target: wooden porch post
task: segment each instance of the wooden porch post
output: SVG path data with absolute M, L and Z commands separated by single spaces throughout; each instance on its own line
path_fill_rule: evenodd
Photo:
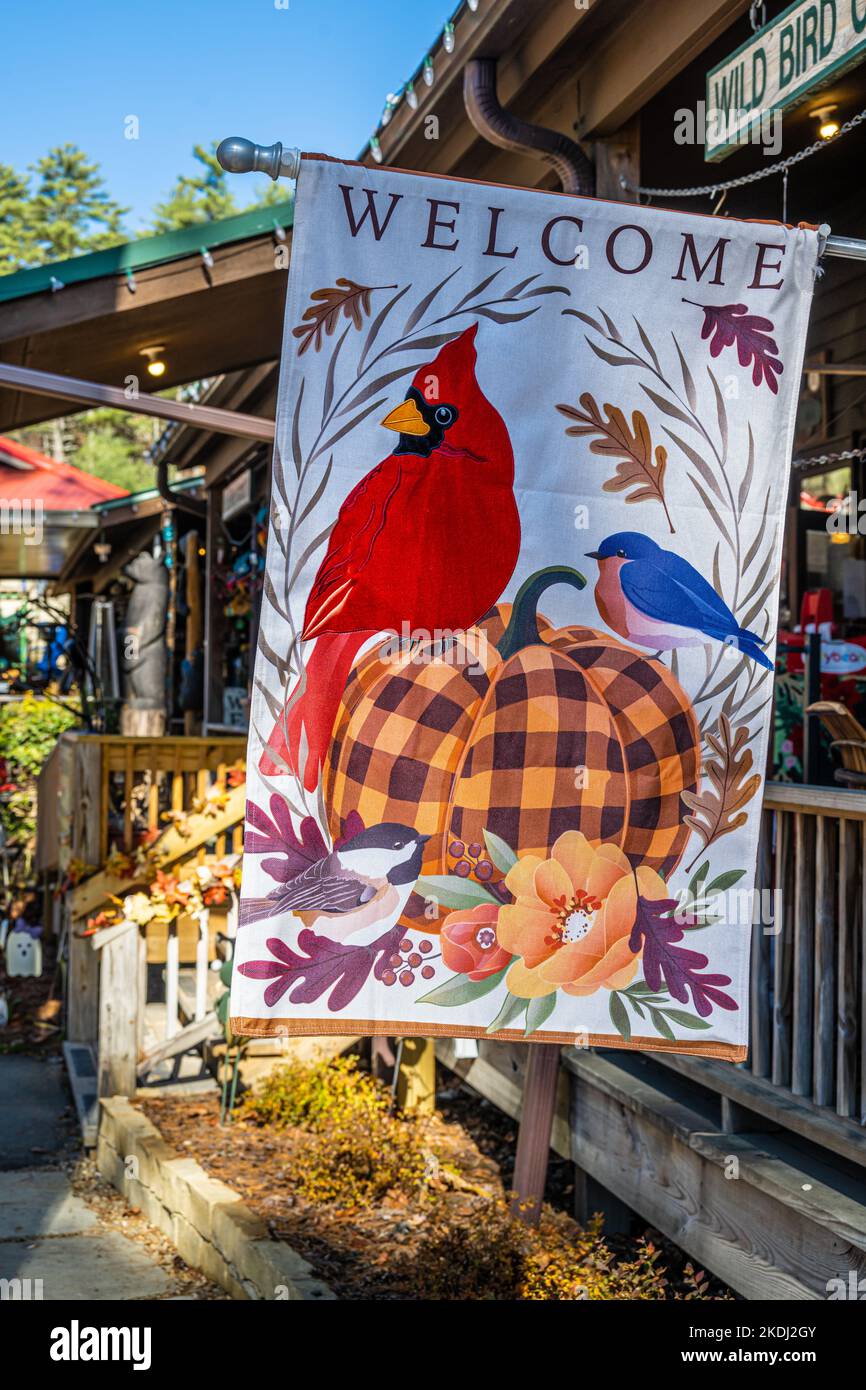
M 531 1044 L 524 1086 L 514 1174 L 512 1212 L 532 1226 L 538 1223 L 545 1188 L 559 1071 L 560 1046 L 556 1044 Z
M 99 1028 L 99 958 L 92 948 L 90 939 L 78 935 L 86 926 L 86 919 L 75 920 L 67 908 L 68 928 L 68 969 L 66 985 L 66 1037 L 69 1042 L 96 1045 Z
M 139 1005 L 141 994 L 139 975 L 141 958 L 138 927 L 129 923 L 95 952 L 100 961 L 99 1045 L 98 1063 L 100 1096 L 120 1095 L 134 1098 L 136 1089 L 139 1034 Z
M 396 1094 L 397 1105 L 402 1110 L 419 1114 L 433 1114 L 435 1107 L 435 1049 L 433 1040 L 422 1038 L 404 1038 L 397 1077 Z

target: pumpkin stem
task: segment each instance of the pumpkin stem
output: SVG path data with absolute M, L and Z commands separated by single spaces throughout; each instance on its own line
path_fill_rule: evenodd
M 565 583 L 579 590 L 584 588 L 587 582 L 585 577 L 572 567 L 552 566 L 534 573 L 522 584 L 515 598 L 509 623 L 497 646 L 501 657 L 506 660 L 525 647 L 537 644 L 541 641 L 538 629 L 537 606 L 542 594 L 554 584 Z

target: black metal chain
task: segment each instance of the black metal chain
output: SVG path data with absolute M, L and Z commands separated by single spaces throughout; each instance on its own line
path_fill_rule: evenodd
M 690 188 L 669 188 L 649 187 L 631 184 L 623 175 L 620 179 L 620 186 L 628 191 L 639 195 L 682 199 L 692 197 L 707 196 L 754 183 L 768 177 L 785 172 L 816 153 L 833 145 L 866 119 L 866 108 L 847 120 L 831 140 L 819 139 L 795 154 L 766 167 L 727 181 Z

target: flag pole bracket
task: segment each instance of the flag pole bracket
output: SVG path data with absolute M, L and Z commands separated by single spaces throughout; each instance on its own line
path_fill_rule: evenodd
M 218 162 L 225 171 L 233 174 L 260 172 L 266 173 L 274 181 L 280 178 L 297 179 L 300 167 L 301 153 L 299 149 L 285 146 L 278 141 L 271 145 L 262 146 L 244 137 L 232 136 L 221 141 L 216 152 Z

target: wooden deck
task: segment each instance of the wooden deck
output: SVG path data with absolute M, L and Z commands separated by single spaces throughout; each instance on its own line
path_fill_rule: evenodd
M 748 1300 L 826 1300 L 835 1280 L 866 1276 L 866 1174 L 858 1167 L 743 1108 L 728 1110 L 714 1084 L 721 1063 L 698 1061 L 697 1066 L 711 1068 L 707 1086 L 686 1078 L 656 1055 L 564 1049 L 552 1143 L 555 1151 L 575 1163 L 576 1216 L 582 1220 L 601 1210 L 609 1232 L 652 1225 Z M 477 1060 L 456 1060 L 453 1040 L 436 1040 L 437 1056 L 481 1095 L 515 1118 L 520 1116 L 528 1045 L 480 1042 Z

